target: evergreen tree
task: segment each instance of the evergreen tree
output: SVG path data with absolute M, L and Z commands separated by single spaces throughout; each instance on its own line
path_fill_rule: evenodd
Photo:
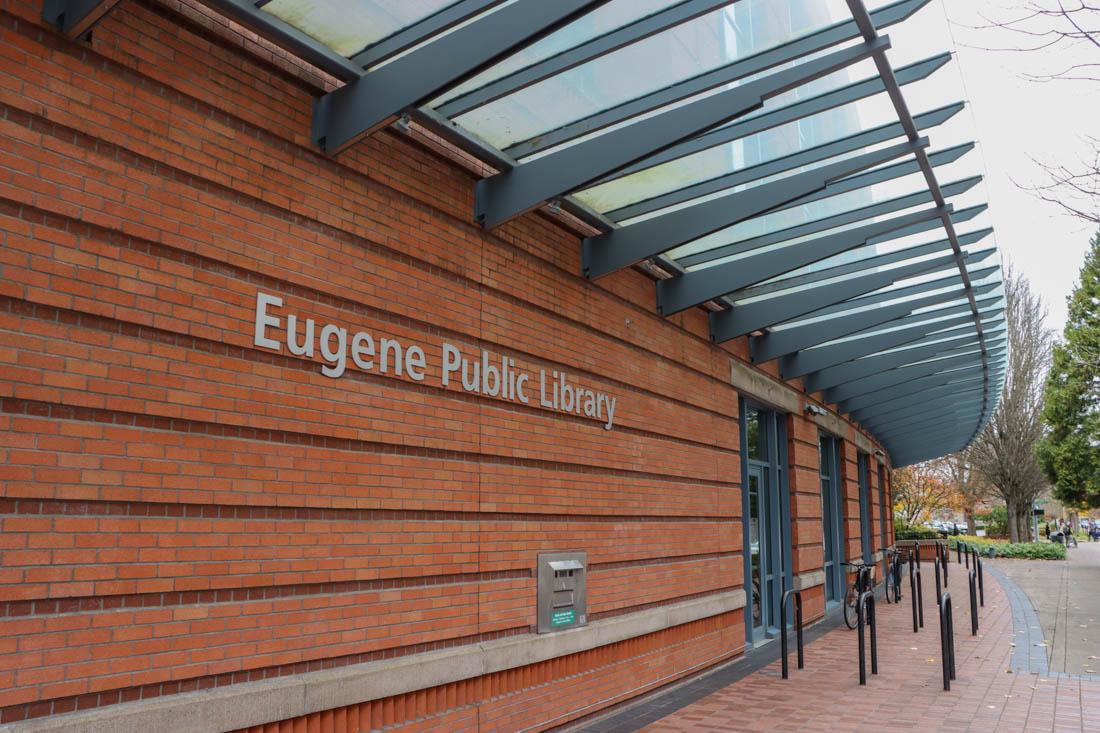
M 1080 281 L 1068 301 L 1068 318 L 1063 339 L 1054 349 L 1052 366 L 1045 385 L 1043 416 L 1048 432 L 1037 450 L 1041 465 L 1054 487 L 1054 497 L 1068 505 L 1100 507 L 1100 232 L 1093 238 L 1080 275 Z

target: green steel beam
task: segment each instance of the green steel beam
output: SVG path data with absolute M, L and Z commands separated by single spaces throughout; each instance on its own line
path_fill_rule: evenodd
M 917 258 L 950 249 L 950 242 L 946 238 L 932 242 L 908 247 L 879 255 L 844 262 L 827 268 L 817 269 L 779 279 L 773 279 L 732 293 L 731 298 L 735 300 L 746 300 L 785 290 L 839 277 L 862 272 Z M 960 236 L 960 242 L 967 246 L 976 243 L 993 232 L 991 227 Z
M 479 181 L 475 190 L 475 218 L 484 228 L 493 228 L 546 202 L 581 188 L 609 174 L 714 126 L 722 124 L 763 106 L 766 100 L 850 66 L 889 46 L 889 40 L 883 37 L 870 44 L 861 44 L 840 50 L 733 88 L 635 122 L 626 127 L 564 148 Z
M 854 224 L 930 203 L 932 198 L 928 191 L 918 191 L 913 193 L 800 224 L 783 229 L 708 249 L 698 253 L 677 257 L 676 262 L 683 267 L 693 267 L 746 252 L 757 248 L 819 233 L 838 227 Z M 959 195 L 971 189 L 981 181 L 981 176 L 975 176 L 946 185 L 943 190 L 951 196 Z M 981 205 L 957 211 L 951 216 L 956 222 L 966 221 L 986 210 L 987 206 Z M 906 233 L 890 236 L 906 236 Z M 916 232 L 925 230 L 917 228 Z
M 335 154 L 391 122 L 407 109 L 419 106 L 536 40 L 603 4 L 609 0 L 557 0 L 551 3 L 540 0 L 516 0 L 511 3 L 418 47 L 322 96 L 314 104 L 312 136 L 314 143 L 327 153 Z
M 520 159 L 623 122 L 631 118 L 657 110 L 716 88 L 757 75 L 858 37 L 858 27 L 851 21 L 844 21 L 833 26 L 729 63 L 657 91 L 599 112 L 507 147 L 504 152 L 515 158 Z M 882 28 L 905 19 L 930 0 L 903 0 L 877 10 L 872 14 L 878 27 Z M 878 82 L 878 92 L 885 91 L 885 86 L 880 78 L 874 77 Z

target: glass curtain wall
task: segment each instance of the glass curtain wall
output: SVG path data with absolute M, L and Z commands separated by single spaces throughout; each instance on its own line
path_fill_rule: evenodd
M 724 39 L 728 55 L 734 58 L 747 56 L 846 18 L 836 7 L 816 0 L 790 0 L 778 6 L 766 0 L 751 0 L 736 3 L 726 9 Z M 728 145 L 729 159 L 723 167 L 732 170 L 753 166 L 786 154 L 842 138 L 863 129 L 857 105 L 844 105 L 734 141 Z M 766 217 L 768 229 L 781 229 L 838 213 L 844 208 L 839 201 L 827 199 L 789 208 Z M 846 69 L 801 86 L 783 96 L 784 105 L 815 96 L 852 82 L 851 71 Z M 868 255 L 870 251 L 852 252 L 828 260 L 829 266 Z M 809 272 L 824 266 L 821 262 L 804 268 Z M 864 192 L 860 196 L 869 203 L 871 194 Z

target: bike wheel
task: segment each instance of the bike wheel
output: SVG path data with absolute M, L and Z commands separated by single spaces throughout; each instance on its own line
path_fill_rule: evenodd
M 899 603 L 901 599 L 901 590 L 900 583 L 896 574 L 891 573 L 888 582 L 887 593 L 892 593 L 892 599 L 894 603 Z
M 844 619 L 846 624 L 849 629 L 856 629 L 858 624 L 858 607 L 857 609 L 859 595 L 854 584 L 849 587 L 844 602 Z

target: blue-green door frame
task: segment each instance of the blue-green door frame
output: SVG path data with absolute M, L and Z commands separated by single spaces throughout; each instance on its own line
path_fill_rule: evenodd
M 822 509 L 823 541 L 823 568 L 825 572 L 825 597 L 827 606 L 843 601 L 846 584 L 846 575 L 843 563 L 845 559 L 845 530 L 843 518 L 843 488 L 840 469 L 840 439 L 822 431 L 819 436 L 819 451 Z
M 751 644 L 778 634 L 778 607 L 783 592 L 792 587 L 792 547 L 787 438 L 787 416 L 742 397 L 739 401 L 740 446 L 742 459 L 742 495 L 744 586 L 746 594 L 745 619 L 746 642 Z M 747 438 L 747 413 L 749 409 L 755 409 L 766 415 L 765 460 L 751 462 L 766 469 L 768 500 L 765 505 L 771 508 L 766 527 L 761 527 L 761 539 L 767 542 L 765 550 L 779 561 L 776 581 L 771 588 L 761 589 L 764 615 L 763 638 L 755 638 L 752 619 L 751 557 L 750 515 L 748 489 L 749 464 Z
M 869 565 L 872 561 L 873 553 L 871 513 L 871 504 L 869 480 L 869 454 L 860 451 L 857 456 L 858 472 L 861 543 L 863 562 Z

